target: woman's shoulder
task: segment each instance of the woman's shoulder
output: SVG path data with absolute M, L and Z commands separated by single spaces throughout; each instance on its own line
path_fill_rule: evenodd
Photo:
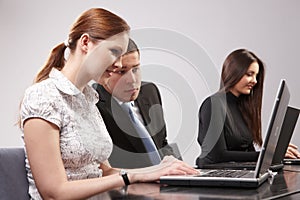
M 207 104 L 212 102 L 210 101 L 220 100 L 224 99 L 222 98 L 226 99 L 226 93 L 216 92 L 216 93 L 209 95 L 211 96 L 206 97 L 202 103 L 203 104 Z
M 211 110 L 212 106 L 216 109 L 219 110 L 217 109 L 223 108 L 226 104 L 226 93 L 222 92 L 217 92 L 205 98 L 200 107 L 200 110 Z
M 25 91 L 25 96 L 31 95 L 43 97 L 44 96 L 51 96 L 59 94 L 57 93 L 58 91 L 54 83 L 49 79 L 47 79 L 38 83 L 35 83 L 27 88 Z
M 50 105 L 55 105 L 59 100 L 61 95 L 56 86 L 48 79 L 41 82 L 33 84 L 26 89 L 24 94 L 22 103 L 28 106 L 41 107 L 46 107 Z
M 54 84 L 47 80 L 34 84 L 27 88 L 23 97 L 20 109 L 20 114 L 22 123 L 22 127 L 24 121 L 29 118 L 36 117 L 45 119 L 59 126 L 60 126 L 60 113 L 63 108 L 59 95 L 60 95 Z
M 213 95 L 207 96 L 203 101 L 201 104 L 200 108 L 200 112 L 202 112 L 206 110 L 210 110 L 211 108 L 211 99 L 213 98 L 214 94 Z

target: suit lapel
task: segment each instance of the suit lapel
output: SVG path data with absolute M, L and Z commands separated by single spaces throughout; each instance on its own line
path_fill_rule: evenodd
M 149 100 L 148 102 L 148 98 L 146 98 L 143 92 L 142 88 L 141 86 L 141 90 L 138 97 L 135 102 L 136 102 L 139 108 L 140 113 L 146 125 L 150 123 L 149 111 L 150 107 L 151 106 Z M 148 130 L 148 125 L 147 128 Z
M 105 89 L 105 88 L 98 84 L 97 88 L 95 89 L 97 90 L 99 95 L 99 99 L 98 106 L 99 106 L 103 107 L 100 109 L 106 109 L 106 113 L 110 114 L 110 118 L 114 121 L 114 125 L 119 127 L 119 131 L 116 132 L 115 135 L 122 134 L 122 138 L 124 138 L 129 141 L 128 142 L 124 141 L 119 141 L 125 143 L 130 144 L 130 148 L 136 150 L 136 152 L 145 152 L 146 150 L 144 145 L 141 140 L 136 140 L 139 136 L 131 122 L 127 113 L 123 110 L 119 104 Z M 106 124 L 107 127 L 113 125 L 111 124 Z M 108 123 L 110 122 L 105 122 Z

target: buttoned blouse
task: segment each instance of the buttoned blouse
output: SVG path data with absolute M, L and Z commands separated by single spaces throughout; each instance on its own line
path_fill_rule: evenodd
M 21 106 L 21 129 L 23 130 L 24 123 L 27 119 L 34 118 L 41 118 L 56 125 L 59 129 L 60 149 L 63 162 L 68 180 L 75 180 L 99 177 L 102 177 L 102 171 L 99 167 L 101 162 L 107 160 L 112 151 L 112 141 L 108 133 L 103 120 L 95 104 L 97 103 L 99 98 L 97 93 L 91 86 L 87 85 L 82 92 L 75 86 L 57 69 L 53 69 L 50 74 L 48 79 L 35 84 L 31 86 L 26 90 Z M 40 198 L 34 182 L 28 161 L 26 158 L 26 165 L 29 184 L 29 192 L 33 199 L 40 199 Z

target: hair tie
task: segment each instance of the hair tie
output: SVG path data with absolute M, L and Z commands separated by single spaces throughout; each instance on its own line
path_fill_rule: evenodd
M 69 47 L 69 40 L 67 38 L 64 42 L 64 45 L 67 47 Z

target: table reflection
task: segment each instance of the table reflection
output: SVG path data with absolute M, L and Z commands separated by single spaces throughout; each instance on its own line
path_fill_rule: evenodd
M 199 187 L 169 186 L 156 183 L 142 183 L 129 185 L 128 187 L 117 188 L 108 192 L 102 193 L 89 199 L 94 200 L 135 199 L 150 200 L 154 199 L 163 200 L 171 200 L 215 199 L 229 199 L 233 200 L 238 199 L 265 199 L 283 196 L 287 199 L 297 199 L 300 195 L 297 194 L 300 188 L 299 175 L 300 177 L 300 166 L 295 166 L 289 167 L 284 167 L 284 171 L 278 172 L 271 183 L 271 179 L 270 179 L 257 188 L 244 188 L 222 187 Z

